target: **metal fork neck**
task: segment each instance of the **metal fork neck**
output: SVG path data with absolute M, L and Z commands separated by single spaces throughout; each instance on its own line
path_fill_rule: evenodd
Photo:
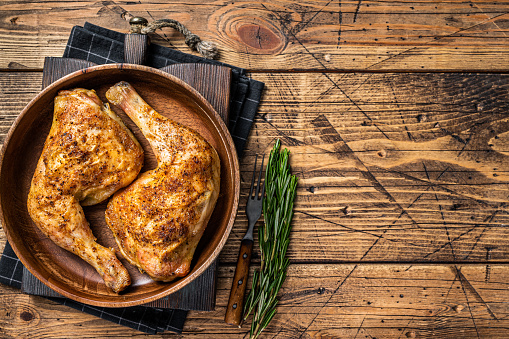
M 254 227 L 256 223 L 256 219 L 255 221 L 249 221 L 249 224 L 248 229 L 245 235 L 242 240 L 249 240 L 253 241 L 253 233 Z

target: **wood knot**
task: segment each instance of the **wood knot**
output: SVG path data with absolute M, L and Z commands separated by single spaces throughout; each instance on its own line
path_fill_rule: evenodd
M 464 308 L 464 306 L 460 304 L 453 307 L 453 309 L 458 313 L 460 313 Z
M 379 151 L 378 150 L 377 155 L 381 158 L 385 158 L 387 155 L 387 151 L 383 149 Z
M 282 43 L 281 38 L 274 32 L 266 27 L 260 25 L 250 24 L 244 24 L 237 29 L 237 33 L 241 41 L 247 45 L 258 50 L 263 51 L 273 51 L 277 49 Z
M 24 311 L 20 313 L 20 319 L 24 321 L 28 322 L 34 319 L 35 317 L 31 312 L 27 311 Z
M 262 55 L 276 55 L 282 52 L 286 48 L 289 39 L 286 33 L 291 22 L 302 22 L 304 21 L 300 12 L 295 12 L 288 8 L 284 12 L 284 16 L 287 20 L 277 18 L 270 10 L 264 12 L 246 5 L 242 2 L 234 1 L 212 12 L 208 20 L 210 24 L 214 24 L 220 40 L 227 44 L 232 44 L 228 47 L 235 50 Z M 276 68 L 279 65 L 271 65 Z
M 406 333 L 406 337 L 409 338 L 415 338 L 416 336 L 416 335 L 415 331 L 410 331 Z
M 8 64 L 8 68 L 12 69 L 21 68 L 25 69 L 29 67 L 20 63 L 16 62 L 13 61 Z

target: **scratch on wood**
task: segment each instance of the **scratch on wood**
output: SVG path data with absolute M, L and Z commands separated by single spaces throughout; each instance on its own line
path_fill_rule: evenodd
M 262 120 L 274 129 L 278 135 L 279 136 L 284 139 L 286 144 L 290 146 L 295 146 L 306 145 L 305 143 L 297 139 L 290 136 L 284 132 L 282 131 L 271 122 L 266 119 L 267 118 L 262 117 Z M 268 142 L 273 143 L 273 139 Z
M 481 12 L 486 15 L 487 18 L 489 19 L 488 13 L 487 15 L 478 5 L 475 1 L 470 1 L 470 3 L 474 6 Z M 500 32 L 505 36 L 507 37 L 507 35 L 503 29 L 494 21 L 492 23 L 498 28 L 499 32 Z
M 12 61 L 14 62 L 9 62 L 8 67 L 10 69 L 24 69 L 29 68 L 29 67 L 20 63 L 16 62 Z
M 360 259 L 361 262 L 371 251 L 378 243 L 381 238 L 381 236 L 374 241 L 368 249 L 363 255 Z M 390 228 L 387 228 L 382 232 L 382 236 L 386 234 L 389 229 Z
M 475 317 L 473 315 L 469 300 L 467 295 L 465 287 L 463 283 L 462 276 L 464 277 L 460 270 L 461 268 L 461 266 L 459 270 L 456 264 L 454 267 L 459 278 L 460 283 L 462 288 L 463 293 L 466 299 L 466 303 L 469 310 L 470 316 L 476 331 L 478 339 L 480 337 L 477 325 L 475 321 Z M 461 276 L 460 274 L 461 272 Z
M 357 4 L 356 10 L 354 14 L 353 21 L 355 23 L 357 19 L 358 14 L 360 10 L 362 0 L 359 0 Z
M 326 258 L 327 257 L 324 246 L 322 244 L 320 240 L 320 236 L 319 236 L 317 227 L 315 223 L 317 222 L 313 223 L 314 228 L 314 232 L 315 236 L 314 237 L 316 240 L 324 258 Z M 310 202 L 309 196 L 308 195 L 304 195 L 303 198 L 308 202 Z M 302 172 L 302 176 L 305 181 L 308 177 L 308 175 L 303 173 Z M 312 185 L 313 191 L 312 189 L 312 193 L 314 193 L 314 188 Z
M 425 259 L 434 254 L 439 252 L 446 247 L 449 246 L 449 242 L 446 242 L 443 244 L 438 248 L 424 256 L 423 259 Z M 452 239 L 451 242 L 454 242 L 460 239 L 464 236 L 467 235 L 473 231 L 477 228 L 477 226 L 473 226 L 473 227 L 457 236 L 457 237 Z
M 449 246 L 450 246 L 454 261 L 456 261 L 456 256 L 451 239 L 448 226 L 444 215 L 443 208 L 438 198 L 438 196 L 434 187 L 432 188 L 435 193 L 435 200 L 437 201 L 439 209 L 440 215 L 441 213 L 441 218 L 445 229 L 448 241 Z M 478 226 L 474 226 L 474 230 L 476 227 Z
M 341 48 L 340 47 L 342 30 L 342 22 L 343 16 L 341 8 L 341 0 L 338 0 L 338 30 L 337 45 L 337 49 Z M 354 21 L 355 23 L 355 19 L 354 17 Z M 360 3 L 360 0 L 359 1 Z
M 487 207 L 488 206 L 492 206 L 486 201 L 481 199 L 477 199 L 457 192 L 439 184 L 434 183 L 428 180 L 428 181 L 415 177 L 403 172 L 397 170 L 384 168 L 379 166 L 374 165 L 373 167 L 381 171 L 388 173 L 396 174 L 400 175 L 404 178 L 412 180 L 429 185 L 426 191 L 432 187 L 438 188 L 457 197 L 464 199 L 473 201 Z M 449 168 L 448 166 L 435 181 L 439 179 Z
M 352 232 L 370 235 L 371 236 L 379 238 L 382 238 L 383 236 L 366 231 L 353 228 L 333 221 L 328 220 L 322 217 L 311 214 L 303 211 L 297 210 L 293 212 L 303 214 L 312 218 L 315 218 L 325 222 L 328 223 L 339 226 L 348 230 Z M 397 242 L 401 242 L 401 240 L 397 239 L 387 239 L 388 241 Z
M 358 328 L 355 336 L 354 339 L 356 339 L 359 333 L 366 318 L 366 314 L 365 314 L 361 322 L 361 323 Z
M 458 279 L 458 275 L 456 273 L 454 277 L 454 278 L 449 288 L 445 297 L 444 301 L 445 303 L 448 299 L 448 297 L 455 283 Z
M 407 52 L 419 49 L 428 49 L 431 47 L 425 47 L 425 46 L 449 37 L 453 37 L 455 35 L 471 29 L 485 24 L 508 14 L 508 13 L 503 13 L 499 15 L 479 23 L 473 25 L 466 28 L 460 29 L 450 34 L 439 36 L 435 36 L 433 40 L 423 44 L 424 46 L 419 46 L 413 47 L 398 53 L 390 56 L 385 59 L 375 63 L 365 68 L 365 70 L 368 70 L 383 63 L 400 56 L 405 56 Z
M 407 209 L 409 208 L 429 190 L 432 186 L 432 184 L 430 180 L 429 179 L 429 173 L 428 175 L 428 179 L 427 183 L 429 183 L 430 184 L 423 193 L 420 193 L 418 197 L 408 206 L 407 205 Z M 443 170 L 437 178 L 436 180 L 439 180 L 442 175 L 449 169 L 449 165 L 446 169 Z M 422 163 L 425 170 L 426 172 L 426 168 L 423 161 L 423 163 Z M 419 178 L 416 178 L 412 177 L 412 178 L 417 179 Z
M 320 65 L 322 67 L 327 70 L 327 68 L 323 62 L 307 49 L 307 47 L 300 41 L 292 30 L 287 27 L 286 23 L 281 16 L 277 13 L 269 9 L 262 3 L 259 4 L 266 10 L 272 13 L 280 22 L 282 26 L 288 33 L 292 35 L 292 36 L 299 44 L 305 51 L 307 53 L 315 59 Z
M 485 301 L 474 287 L 461 271 L 461 267 L 459 268 L 455 265 L 454 267 L 461 283 L 462 285 L 463 291 L 465 294 L 466 299 L 467 297 L 467 304 L 470 310 L 470 308 L 469 303 L 465 288 L 463 284 L 464 283 L 474 294 L 483 304 L 486 308 L 488 312 L 493 319 L 498 321 L 499 320 L 492 311 L 490 307 Z M 475 326 L 475 322 L 474 320 L 474 324 Z
M 468 259 L 477 245 L 485 231 L 487 230 L 488 226 L 489 225 L 485 225 L 485 226 L 480 234 L 476 237 L 476 241 L 475 242 L 471 248 L 469 252 L 465 257 L 465 259 Z M 483 220 L 483 223 L 488 224 L 492 222 L 499 210 L 497 209 L 489 216 Z M 480 225 L 475 225 L 478 226 Z
M 293 37 L 306 52 L 307 53 L 320 64 L 321 68 L 328 69 L 324 63 L 314 54 L 310 52 L 308 48 L 300 41 L 292 31 L 287 29 L 286 24 L 282 21 L 280 16 L 276 13 L 274 11 L 270 10 L 262 3 L 261 6 L 272 13 L 276 17 L 280 20 L 282 25 Z M 338 89 L 339 89 L 342 94 L 365 116 L 372 122 L 372 120 L 362 108 L 348 95 L 346 93 L 327 73 L 321 73 Z M 385 132 L 383 132 L 377 124 L 373 123 L 373 124 L 377 129 L 385 138 L 389 139 Z
M 399 219 L 403 215 L 407 216 L 415 226 L 420 227 L 408 213 L 395 199 L 376 178 L 364 164 L 355 154 L 355 153 L 330 123 L 328 119 L 321 113 L 319 116 L 312 121 L 313 126 L 319 131 L 320 137 L 323 141 L 334 145 L 335 155 L 336 157 L 340 156 L 342 157 L 347 156 L 354 160 L 357 168 L 363 175 L 374 187 L 378 191 L 388 198 L 393 203 L 398 207 L 402 214 L 397 218 Z
M 390 140 L 390 139 L 384 131 L 375 123 L 374 123 L 372 118 L 360 107 L 358 103 L 351 98 L 334 80 L 328 75 L 330 74 L 324 73 L 322 71 L 322 75 L 324 75 L 341 93 L 359 110 L 372 124 L 386 139 Z
M 101 3 L 103 6 L 103 8 L 106 8 L 110 10 L 115 13 L 119 14 L 122 18 L 127 19 L 130 17 L 132 17 L 129 12 L 120 6 L 114 1 L 102 1 Z
M 351 91 L 350 94 L 351 95 L 355 94 L 363 85 L 375 75 L 375 73 L 370 73 L 366 75 L 362 82 L 360 82 L 358 86 Z M 350 108 L 345 112 L 348 112 L 352 109 Z M 339 80 L 343 80 L 343 77 L 339 79 Z M 346 76 L 346 73 L 345 74 Z
M 463 144 L 466 146 L 468 142 L 460 137 L 456 134 L 440 126 L 439 125 L 439 129 L 447 135 L 451 136 L 453 138 L 459 142 Z
M 472 138 L 473 132 L 471 132 L 469 136 L 466 140 L 466 141 L 463 146 L 461 150 L 459 152 L 457 156 L 458 157 L 462 154 L 471 140 Z
M 435 198 L 438 204 L 439 209 L 441 216 L 448 240 L 449 246 L 451 247 L 451 251 L 453 256 L 453 258 L 456 262 L 456 257 L 451 239 L 447 225 L 442 208 L 442 206 L 439 201 L 438 196 L 434 187 L 432 187 L 432 188 L 435 193 Z M 426 166 L 424 162 L 422 162 L 425 172 L 426 176 L 429 182 L 431 180 Z
M 293 32 L 297 33 L 299 32 L 306 27 L 309 23 L 313 21 L 317 15 L 321 13 L 325 8 L 329 6 L 329 4 L 334 0 L 331 0 L 321 8 L 307 21 L 301 25 L 298 26 Z
M 347 280 L 357 268 L 358 266 L 359 265 L 355 265 L 352 269 L 347 275 L 340 283 L 330 296 L 320 308 L 311 321 L 303 331 L 300 335 L 299 338 L 303 338 L 301 337 L 306 333 L 309 328 L 314 322 L 318 316 L 325 307 L 325 306 L 329 304 L 330 301 L 340 288 L 344 285 Z
M 403 329 L 398 337 L 398 339 L 402 337 L 401 336 L 405 334 L 405 332 L 411 323 L 413 322 L 414 318 L 411 318 Z

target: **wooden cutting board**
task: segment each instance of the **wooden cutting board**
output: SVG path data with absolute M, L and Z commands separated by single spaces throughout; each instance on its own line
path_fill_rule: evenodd
M 205 97 L 216 110 L 226 124 L 228 124 L 228 119 L 231 79 L 231 70 L 227 67 L 204 64 L 175 64 L 160 69 L 181 79 L 193 87 Z M 216 263 L 215 261 L 204 273 L 182 289 L 164 298 L 145 304 L 150 307 L 173 308 L 188 310 L 198 310 L 209 311 L 214 309 L 215 298 Z M 63 58 L 47 57 L 44 64 L 42 84 L 43 89 L 53 82 L 66 75 L 84 68 L 94 66 L 95 64 L 84 60 Z M 52 297 L 63 297 L 45 285 L 24 268 L 23 272 L 22 291 L 28 294 Z

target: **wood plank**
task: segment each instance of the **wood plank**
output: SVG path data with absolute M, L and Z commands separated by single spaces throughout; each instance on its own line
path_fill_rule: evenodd
M 300 261 L 471 261 L 485 260 L 487 247 L 496 247 L 493 258 L 507 261 L 507 239 L 508 206 L 509 122 L 507 118 L 509 79 L 506 75 L 460 74 L 274 74 L 255 74 L 257 79 L 266 82 L 267 88 L 242 165 L 244 181 L 248 181 L 255 153 L 268 152 L 274 138 L 279 137 L 292 152 L 292 167 L 300 178 L 290 258 Z M 232 239 L 239 239 L 246 227 L 241 208 L 238 228 L 234 229 Z M 233 247 L 224 249 L 224 257 L 233 256 L 239 240 L 230 242 Z
M 488 248 L 493 248 L 491 262 L 507 262 L 509 258 L 508 206 L 509 186 L 509 121 L 506 114 L 509 104 L 509 76 L 497 74 L 385 74 L 368 73 L 346 74 L 276 74 L 266 73 L 252 76 L 266 83 L 266 91 L 241 164 L 242 187 L 239 213 L 232 233 L 220 257 L 222 263 L 235 263 L 241 239 L 247 227 L 244 210 L 255 153 L 269 152 L 274 138 L 279 137 L 292 153 L 291 159 L 294 172 L 300 177 L 289 256 L 295 262 L 485 262 Z M 33 72 L 9 73 L 0 73 L 0 86 L 1 138 L 25 103 L 36 93 L 41 73 Z M 259 253 L 255 249 L 253 259 L 258 260 Z
M 459 278 L 454 267 L 442 265 L 332 265 L 291 265 L 282 292 L 278 313 L 266 331 L 266 337 L 290 338 L 329 337 L 354 337 L 403 338 L 411 336 L 420 337 L 456 337 L 460 331 L 463 338 L 509 338 L 508 304 L 509 292 L 507 285 L 508 267 L 503 265 L 491 265 L 489 278 L 486 282 L 486 267 L 478 265 L 459 265 L 464 278 Z M 53 337 L 58 336 L 115 338 L 120 337 L 143 337 L 141 333 L 33 296 L 22 295 L 14 289 L 0 285 L 0 332 L 3 337 Z M 225 338 L 237 338 L 248 331 L 246 324 L 241 329 L 226 325 L 223 319 L 235 266 L 221 266 L 219 270 L 216 310 L 209 312 L 190 311 L 184 329 L 184 335 L 197 338 L 209 338 L 215 335 Z
M 248 1 L 204 0 L 165 3 L 158 1 L 131 2 L 111 1 L 68 1 L 65 6 L 56 6 L 55 2 L 25 1 L 0 1 L 0 68 L 42 68 L 44 56 L 61 56 L 71 29 L 74 25 L 83 25 L 85 21 L 118 31 L 128 31 L 128 25 L 121 17 L 122 13 L 145 16 L 150 19 L 172 18 L 180 21 L 205 40 L 215 41 L 221 50 L 221 61 L 252 70 L 278 69 L 329 70 L 353 69 L 358 70 L 507 70 L 509 66 L 509 41 L 507 37 L 509 30 L 508 1 L 440 1 L 426 2 L 404 1 L 395 2 L 306 0 L 292 1 L 275 0 L 265 3 Z M 167 27 L 152 38 L 153 42 L 190 53 L 180 35 Z

